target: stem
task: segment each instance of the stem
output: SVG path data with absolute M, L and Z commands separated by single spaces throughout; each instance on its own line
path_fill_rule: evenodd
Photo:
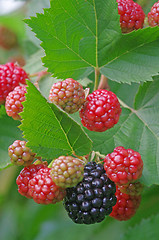
M 98 68 L 95 68 L 95 80 L 94 91 L 98 89 L 98 85 L 99 77 L 100 72 Z
M 49 74 L 50 73 L 46 71 L 48 70 L 42 70 L 44 71 L 34 73 L 29 75 L 31 76 L 29 77 L 33 77 L 37 76 L 37 81 L 36 82 L 40 81 L 40 79 L 44 76 Z
M 101 74 L 101 78 L 99 84 L 98 89 L 105 89 L 110 90 L 110 88 L 108 84 L 108 78 L 106 76 L 102 75 Z

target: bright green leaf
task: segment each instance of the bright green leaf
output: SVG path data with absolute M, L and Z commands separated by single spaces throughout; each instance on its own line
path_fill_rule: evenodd
M 38 38 L 42 41 L 42 47 L 44 48 L 46 55 L 43 59 L 43 61 L 50 72 L 56 77 L 64 79 L 70 77 L 77 79 L 87 77 L 95 68 L 99 68 L 102 74 L 115 81 L 128 83 L 133 82 L 138 82 L 152 81 L 152 75 L 157 75 L 159 71 L 159 27 L 140 29 L 127 34 L 121 34 L 117 4 L 116 0 L 75 0 L 55 0 L 51 2 L 51 8 L 44 10 L 44 14 L 37 14 L 37 17 L 32 17 L 26 21 L 36 34 Z
M 52 159 L 60 156 L 61 155 L 72 155 L 75 151 L 76 155 L 84 155 L 89 153 L 91 149 L 91 141 L 79 125 L 66 113 L 53 104 L 48 103 L 45 99 L 31 82 L 28 82 L 28 87 L 27 91 L 26 100 L 24 103 L 24 110 L 22 114 L 22 124 L 20 128 L 23 130 L 25 138 L 29 141 L 28 146 L 35 152 L 40 156 L 48 159 Z

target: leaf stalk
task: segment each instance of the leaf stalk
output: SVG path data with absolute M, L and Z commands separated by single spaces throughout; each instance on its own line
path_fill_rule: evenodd
M 94 91 L 98 89 L 99 76 L 100 74 L 99 68 L 95 68 L 95 78 Z

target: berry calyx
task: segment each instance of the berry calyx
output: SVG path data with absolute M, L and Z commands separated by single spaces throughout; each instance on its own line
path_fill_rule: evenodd
M 118 185 L 125 185 L 134 182 L 140 178 L 142 174 L 143 166 L 143 162 L 139 153 L 131 149 L 125 149 L 125 148 L 121 146 L 114 148 L 114 152 L 107 154 L 104 160 L 104 168 L 109 178 L 113 181 Z
M 120 221 L 124 221 L 128 220 L 135 215 L 136 211 L 138 208 L 140 204 L 141 200 L 141 195 L 134 195 L 134 196 L 126 194 L 121 192 L 118 186 L 116 186 L 116 193 L 115 193 L 117 200 L 116 204 L 113 208 L 112 212 L 111 212 L 110 216 Z
M 71 114 L 77 112 L 84 103 L 85 101 L 85 93 L 83 88 L 81 84 L 75 80 L 71 78 L 68 78 L 68 79 L 54 83 L 50 91 L 49 98 L 50 101 L 55 104 L 62 108 L 66 112 Z
M 27 166 L 29 167 L 24 167 L 21 171 L 19 175 L 16 180 L 16 184 L 18 185 L 18 192 L 22 195 L 28 198 L 32 198 L 29 193 L 28 190 L 29 192 L 28 184 L 30 180 L 34 177 L 41 168 L 45 168 L 47 166 L 43 164 L 36 164 L 38 165 L 33 164 L 31 165 Z
M 64 188 L 76 186 L 75 185 L 81 181 L 83 177 L 84 167 L 83 163 L 81 160 L 71 156 L 60 156 L 60 157 L 54 160 L 51 167 L 51 176 L 53 180 L 56 184 L 57 185 Z
M 140 183 L 140 182 L 136 182 L 134 183 L 130 183 L 127 185 L 118 186 L 121 192 L 126 194 L 135 196 L 140 195 L 141 195 L 143 188 L 144 187 L 143 184 Z
M 0 65 L 0 104 L 2 104 L 5 102 L 6 98 L 9 93 L 9 92 L 13 91 L 13 89 L 17 86 L 21 84 L 26 84 L 26 79 L 28 79 L 28 75 L 27 74 L 22 68 L 17 66 L 16 64 L 12 63 L 6 63 L 8 64 Z
M 50 174 L 51 169 L 49 168 L 41 168 L 38 172 L 29 182 L 28 186 L 29 190 L 28 192 L 35 202 L 39 204 L 54 204 L 60 201 L 62 201 L 66 194 L 66 193 L 65 189 L 63 189 L 57 186 L 53 181 Z
M 18 114 L 23 111 L 23 107 L 22 102 L 26 101 L 25 100 L 25 95 L 27 92 L 26 86 L 18 86 L 16 87 L 15 87 L 13 91 L 10 92 L 6 98 L 5 107 L 7 115 L 11 117 L 15 120 L 21 120 L 21 116 Z
M 26 142 L 25 141 L 17 140 L 15 141 L 14 141 L 12 145 L 10 145 L 8 149 L 8 153 L 10 157 L 11 162 L 15 165 L 22 166 L 20 165 L 27 166 L 29 165 L 34 161 L 35 157 L 36 154 L 31 151 L 31 149 L 26 146 Z
M 155 26 L 159 26 L 159 1 L 155 3 L 154 4 L 151 9 L 151 10 L 148 14 L 148 20 L 149 26 L 154 27 Z
M 115 185 L 107 176 L 102 165 L 94 162 L 90 162 L 85 165 L 84 170 L 84 176 L 83 180 L 79 183 L 75 187 L 66 189 L 67 194 L 64 200 L 64 206 L 69 216 L 75 223 L 84 224 L 91 224 L 105 220 L 105 216 L 111 214 L 112 208 L 116 203 L 116 199 L 115 194 L 116 189 Z
M 132 0 L 117 0 L 118 6 L 118 12 L 120 16 L 120 23 L 121 29 L 123 33 L 128 33 L 134 30 L 136 30 L 140 28 L 143 28 L 144 20 L 145 16 L 144 12 L 139 4 L 138 4 Z
M 113 92 L 102 89 L 100 89 L 95 91 L 87 96 L 85 104 L 84 104 L 79 113 L 80 115 L 81 121 L 83 125 L 84 126 L 91 131 L 103 132 L 104 131 L 113 127 L 119 120 L 119 119 L 121 112 L 120 104 L 117 97 Z

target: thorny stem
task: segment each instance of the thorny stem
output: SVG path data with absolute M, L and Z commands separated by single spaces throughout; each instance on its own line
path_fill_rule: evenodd
M 95 80 L 94 91 L 98 89 L 98 85 L 99 77 L 100 72 L 98 68 L 95 68 Z
M 105 89 L 110 90 L 110 88 L 108 84 L 108 78 L 106 76 L 102 75 L 101 74 L 101 78 L 98 86 L 98 89 Z

